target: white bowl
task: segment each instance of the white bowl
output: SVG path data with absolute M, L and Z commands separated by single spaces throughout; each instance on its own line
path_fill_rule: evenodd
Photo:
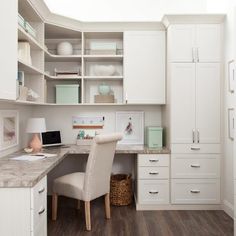
M 111 76 L 115 74 L 116 70 L 115 66 L 111 65 L 95 65 L 94 68 L 94 74 L 97 76 Z

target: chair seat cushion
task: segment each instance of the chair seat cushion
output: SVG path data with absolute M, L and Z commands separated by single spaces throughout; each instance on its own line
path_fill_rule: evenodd
M 57 194 L 81 200 L 83 200 L 83 193 L 84 179 L 85 173 L 81 172 L 77 172 L 62 176 L 54 180 L 53 185 L 53 192 Z

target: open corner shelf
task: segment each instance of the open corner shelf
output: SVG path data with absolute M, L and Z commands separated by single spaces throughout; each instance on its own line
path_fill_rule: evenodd
M 67 56 L 61 55 L 56 55 L 51 53 L 46 50 L 45 51 L 45 61 L 48 62 L 74 62 L 78 61 L 81 62 L 82 56 L 80 55 L 65 55 Z
M 43 72 L 37 68 L 31 65 L 26 63 L 23 61 L 19 59 L 18 60 L 18 69 L 19 71 L 23 71 L 28 74 L 41 75 L 45 74 L 43 73 L 45 72 Z

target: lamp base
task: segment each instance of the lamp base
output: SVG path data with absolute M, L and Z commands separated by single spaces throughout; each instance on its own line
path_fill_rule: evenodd
M 34 134 L 32 139 L 30 143 L 29 142 L 29 146 L 33 149 L 33 152 L 37 152 L 41 151 L 42 147 L 42 144 L 40 139 L 38 135 L 39 134 Z

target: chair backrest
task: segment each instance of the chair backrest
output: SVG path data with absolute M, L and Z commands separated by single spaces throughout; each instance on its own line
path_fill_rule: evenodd
M 84 183 L 84 197 L 85 201 L 90 201 L 107 193 L 109 193 L 110 185 L 110 177 L 112 169 L 112 165 L 115 153 L 116 145 L 119 140 L 121 140 L 123 135 L 120 133 L 113 133 L 115 134 L 99 135 L 94 138 L 94 139 L 88 159 L 86 169 Z

